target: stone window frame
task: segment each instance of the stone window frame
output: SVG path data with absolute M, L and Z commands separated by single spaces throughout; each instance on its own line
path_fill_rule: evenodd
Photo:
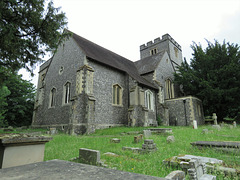
M 171 99 L 175 98 L 174 88 L 174 84 L 172 80 L 169 78 L 168 77 L 165 81 L 165 85 L 166 99 Z
M 157 54 L 158 50 L 157 52 L 157 48 L 154 48 L 150 50 L 150 55 L 154 55 Z
M 164 102 L 164 90 L 163 86 L 160 86 L 159 89 L 159 101 L 162 105 Z
M 174 47 L 175 57 L 178 58 L 178 48 L 176 47 Z
M 70 104 L 71 94 L 71 83 L 72 82 L 68 81 L 64 84 L 63 89 L 63 93 L 62 104 L 65 105 L 69 105 Z
M 58 88 L 54 87 L 50 90 L 49 99 L 49 108 L 54 108 L 56 104 L 56 97 L 57 89 Z
M 148 89 L 149 90 L 146 90 L 144 94 L 145 98 L 145 107 L 149 110 L 155 111 L 154 110 L 154 96 L 153 92 Z
M 121 86 L 118 84 L 113 84 L 112 87 L 112 105 L 115 106 L 121 106 L 122 108 L 122 100 L 123 90 L 122 86 Z M 119 92 L 118 90 L 119 88 Z

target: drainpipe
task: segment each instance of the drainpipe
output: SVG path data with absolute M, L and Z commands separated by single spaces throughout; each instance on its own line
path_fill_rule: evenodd
M 186 108 L 186 99 L 183 99 L 184 107 L 185 121 L 186 127 L 188 123 L 187 122 Z

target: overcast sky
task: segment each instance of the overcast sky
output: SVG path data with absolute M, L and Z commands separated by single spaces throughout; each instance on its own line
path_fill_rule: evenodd
M 183 56 L 190 62 L 192 51 L 190 46 L 193 41 L 201 44 L 206 48 L 206 39 L 214 42 L 215 39 L 222 43 L 224 39 L 228 42 L 234 43 L 240 45 L 240 0 L 53 0 L 55 7 L 61 7 L 61 10 L 66 13 L 68 20 L 68 29 L 73 32 L 116 53 L 129 59 L 135 61 L 140 59 L 139 46 L 167 33 L 171 35 L 182 47 Z M 39 67 L 37 67 L 33 81 L 36 85 L 37 74 Z M 24 74 L 26 79 L 30 79 L 29 74 Z

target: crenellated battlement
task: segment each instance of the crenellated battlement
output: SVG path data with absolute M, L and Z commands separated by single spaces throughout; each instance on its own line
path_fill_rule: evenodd
M 150 41 L 145 44 L 142 44 L 140 47 L 140 51 L 141 51 L 148 48 L 160 43 L 166 41 L 166 40 L 170 40 L 179 50 L 181 50 L 181 46 L 168 34 L 166 34 L 162 36 L 162 39 L 159 37 L 155 39 L 153 40 L 155 41 Z

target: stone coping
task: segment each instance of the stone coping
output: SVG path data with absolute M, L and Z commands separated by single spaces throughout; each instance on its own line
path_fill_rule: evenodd
M 123 180 L 121 179 L 134 180 L 138 179 L 141 180 L 165 180 L 165 178 L 156 177 L 139 174 L 110 169 L 94 166 L 66 161 L 60 160 L 52 160 L 48 161 L 36 163 L 20 166 L 2 169 L 0 169 L 0 175 L 1 179 L 13 179 L 26 180 L 24 179 L 33 180 L 37 179 L 44 180 L 66 179 L 77 180 L 91 180 L 95 179 L 114 180 Z
M 1 134 L 0 137 L 0 146 L 8 146 L 17 145 L 34 144 L 40 144 L 48 142 L 53 139 L 52 137 L 42 136 L 34 136 L 27 134 Z
M 190 143 L 190 144 L 194 146 L 207 147 L 218 147 L 233 148 L 238 148 L 239 150 L 240 146 L 240 141 L 198 141 Z

